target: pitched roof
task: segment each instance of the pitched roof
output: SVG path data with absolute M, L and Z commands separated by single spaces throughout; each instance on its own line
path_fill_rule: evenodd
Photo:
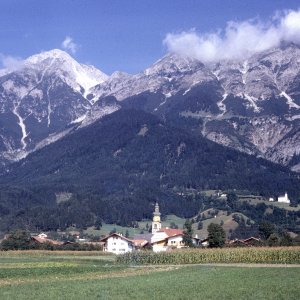
M 146 233 L 142 234 L 136 234 L 133 236 L 133 240 L 148 240 L 146 241 L 151 242 L 152 233 Z
M 183 230 L 179 229 L 165 228 L 163 228 L 159 231 L 157 232 L 162 232 L 166 233 L 168 237 L 179 235 L 183 234 Z
M 32 238 L 31 236 L 31 239 L 41 244 L 46 243 L 52 244 L 55 245 L 61 245 L 64 243 L 59 241 L 58 241 L 45 238 L 41 238 L 37 236 L 33 236 Z
M 168 239 L 168 237 L 164 238 L 163 238 L 159 240 L 154 240 L 156 241 L 151 242 L 152 245 L 163 242 L 164 240 L 166 242 Z
M 148 242 L 147 240 L 141 239 L 138 240 L 134 239 L 133 242 L 136 247 L 144 247 Z
M 120 238 L 124 240 L 130 242 L 128 243 L 134 244 L 133 240 L 131 240 L 127 238 L 120 234 L 116 233 L 113 233 L 101 239 L 100 242 L 104 242 L 109 238 L 115 236 Z
M 261 240 L 259 239 L 254 237 L 250 237 L 248 238 L 243 240 L 244 243 L 246 243 L 250 241 L 255 241 L 259 242 Z

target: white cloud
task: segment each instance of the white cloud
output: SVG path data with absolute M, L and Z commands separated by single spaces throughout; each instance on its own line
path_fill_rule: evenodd
M 175 33 L 171 33 L 167 34 L 163 42 L 167 47 L 168 51 L 191 57 L 196 58 L 204 62 L 212 62 L 224 59 L 243 59 L 255 53 L 279 46 L 281 42 L 292 42 L 300 44 L 300 10 L 296 11 L 288 11 L 278 12 L 267 22 L 263 22 L 257 19 L 240 22 L 229 21 L 225 29 L 214 33 L 200 34 L 193 29 L 187 32 Z
M 23 66 L 23 61 L 20 57 L 16 57 L 9 55 L 5 55 L 0 53 L 0 62 L 3 68 L 8 69 L 11 71 L 13 71 L 21 69 Z
M 73 40 L 70 36 L 66 36 L 64 40 L 61 45 L 62 48 L 67 51 L 73 53 L 71 54 L 75 54 L 78 48 L 78 46 Z

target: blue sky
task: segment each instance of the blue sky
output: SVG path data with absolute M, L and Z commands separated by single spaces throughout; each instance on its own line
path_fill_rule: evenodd
M 225 28 L 228 21 L 240 22 L 254 18 L 264 21 L 269 19 L 277 11 L 287 9 L 298 10 L 300 6 L 299 1 L 289 0 L 197 0 L 79 0 L 0 0 L 0 54 L 23 58 L 42 51 L 57 48 L 63 48 L 62 44 L 65 40 L 65 47 L 79 62 L 92 64 L 109 74 L 116 70 L 126 71 L 130 73 L 135 73 L 142 70 L 150 65 L 166 53 L 167 48 L 163 41 L 168 33 L 178 34 L 183 31 L 187 32 L 193 29 L 198 33 L 210 33 Z

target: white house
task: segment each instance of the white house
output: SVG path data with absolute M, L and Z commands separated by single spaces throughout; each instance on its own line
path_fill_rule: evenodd
M 43 233 L 40 233 L 37 237 L 41 238 L 42 239 L 47 239 L 48 238 L 47 234 Z
M 103 251 L 110 252 L 111 252 L 115 254 L 120 254 L 128 252 L 131 252 L 136 249 L 133 241 L 121 235 L 121 234 L 114 233 L 100 240 L 100 242 L 104 242 Z
M 278 202 L 285 203 L 290 203 L 290 200 L 289 200 L 287 192 L 286 192 L 284 196 L 279 196 L 278 198 Z
M 183 230 L 178 229 L 162 228 L 161 230 L 153 234 L 151 238 L 151 243 L 153 251 L 156 252 L 165 251 L 169 249 L 176 248 L 180 248 L 184 246 L 183 242 Z

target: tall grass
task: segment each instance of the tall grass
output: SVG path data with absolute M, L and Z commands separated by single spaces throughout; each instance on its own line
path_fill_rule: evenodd
M 152 253 L 154 252 L 136 252 L 119 255 L 116 259 L 118 263 L 131 264 L 137 264 L 141 265 L 146 264 L 190 264 L 213 263 L 256 263 L 289 264 L 293 264 L 300 263 L 300 247 L 278 247 L 274 248 L 260 247 L 256 248 L 235 248 L 213 249 L 194 249 L 176 250 L 168 252 Z

